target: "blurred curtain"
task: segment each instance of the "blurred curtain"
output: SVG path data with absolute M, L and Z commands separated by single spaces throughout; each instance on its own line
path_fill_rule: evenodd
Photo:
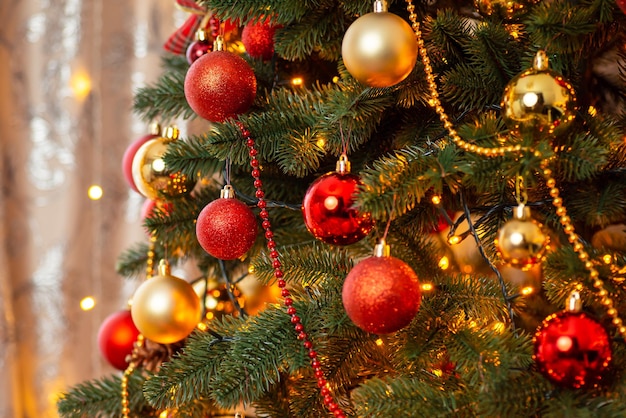
M 57 417 L 55 403 L 59 393 L 79 382 L 114 372 L 101 358 L 96 343 L 97 332 L 104 318 L 124 306 L 136 285 L 114 274 L 116 257 L 130 244 L 144 238 L 139 215 L 143 199 L 128 188 L 121 172 L 121 158 L 129 143 L 148 132 L 148 124 L 138 120 L 131 112 L 133 90 L 159 76 L 163 42 L 187 16 L 175 10 L 174 0 L 131 1 L 109 0 L 1 0 L 0 5 L 0 284 L 0 418 Z M 104 192 L 102 199 L 91 201 L 86 193 L 91 184 L 99 184 Z M 94 296 L 96 307 L 89 311 L 81 310 L 79 303 L 84 296 Z

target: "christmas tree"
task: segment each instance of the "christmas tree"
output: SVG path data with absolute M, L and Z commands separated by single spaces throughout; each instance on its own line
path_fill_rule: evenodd
M 179 1 L 191 15 L 185 26 L 167 41 L 162 78 L 136 93 L 135 111 L 147 120 L 167 124 L 183 119 L 209 120 L 203 133 L 181 138 L 172 126 L 145 138 L 128 165 L 134 185 L 154 203 L 144 220 L 151 237 L 120 255 L 118 274 L 144 278 L 133 299 L 132 321 L 142 334 L 131 334 L 132 355 L 112 350 L 124 372 L 69 388 L 57 404 L 61 417 L 232 416 L 238 409 L 249 416 L 287 417 L 496 416 L 503 417 L 626 416 L 626 303 L 626 152 L 624 106 L 626 95 L 626 5 L 622 0 L 476 1 L 413 0 L 385 2 L 354 1 L 251 0 L 245 1 Z M 202 274 L 192 285 L 172 275 L 169 266 L 192 262 Z M 252 278 L 263 286 L 252 295 L 242 293 L 241 282 Z

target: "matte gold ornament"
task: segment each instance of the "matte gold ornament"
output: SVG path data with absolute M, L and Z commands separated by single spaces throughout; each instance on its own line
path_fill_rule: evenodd
M 131 311 L 133 321 L 138 330 L 148 339 L 163 344 L 169 344 L 182 340 L 190 334 L 201 320 L 202 308 L 200 300 L 191 284 L 180 278 L 171 275 L 169 265 L 166 260 L 161 260 L 157 275 L 147 280 L 140 285 L 133 296 Z
M 530 213 L 530 209 L 521 203 L 514 211 L 514 217 L 503 225 L 498 232 L 495 244 L 499 257 L 505 262 L 513 267 L 526 270 L 540 262 L 548 246 L 549 238 L 542 230 L 542 226 L 531 218 Z
M 400 17 L 387 11 L 386 1 L 375 1 L 374 6 L 374 12 L 363 15 L 353 22 L 344 35 L 342 46 L 342 54 L 344 63 L 349 73 L 360 82 L 371 87 L 388 87 L 399 83 L 410 74 L 416 64 L 418 48 L 415 34 L 408 23 Z
M 571 124 L 575 117 L 576 105 L 575 93 L 572 86 L 562 76 L 548 69 L 548 59 L 544 51 L 539 51 L 535 58 L 533 68 L 526 71 L 516 77 L 506 86 L 501 104 L 503 119 L 507 126 L 513 133 L 518 135 L 528 133 L 560 134 Z
M 180 172 L 174 172 L 168 169 L 164 162 L 163 157 L 167 150 L 169 143 L 177 139 L 179 133 L 177 128 L 170 127 L 165 130 L 164 135 L 147 141 L 137 151 L 133 159 L 132 166 L 132 174 L 135 185 L 139 192 L 146 197 L 153 200 L 165 198 L 173 198 L 181 196 L 191 192 L 195 185 L 195 180 Z

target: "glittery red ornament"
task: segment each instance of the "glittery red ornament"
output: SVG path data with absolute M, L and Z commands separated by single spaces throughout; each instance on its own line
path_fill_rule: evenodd
M 547 317 L 537 330 L 534 339 L 534 359 L 540 372 L 556 384 L 570 388 L 579 388 L 598 384 L 607 370 L 611 359 L 611 349 L 608 335 L 603 326 L 583 312 L 562 311 Z
M 272 24 L 268 18 L 262 21 L 251 21 L 242 29 L 241 39 L 247 53 L 252 57 L 267 60 L 271 58 L 274 53 L 274 36 L 278 26 Z
M 122 160 L 122 170 L 125 178 L 128 184 L 134 191 L 139 192 L 133 178 L 132 166 L 134 157 L 141 146 L 146 143 L 146 142 L 159 136 L 160 126 L 156 124 L 151 127 L 151 132 L 148 134 L 141 137 L 129 145 L 124 154 Z
M 365 237 L 372 230 L 373 222 L 369 213 L 357 210 L 354 206 L 355 200 L 354 196 L 361 181 L 359 177 L 344 170 L 338 170 L 326 174 L 314 181 L 308 189 L 303 200 L 302 211 L 306 227 L 316 238 L 327 243 L 337 245 L 347 245 L 355 243 Z
M 184 91 L 187 102 L 196 114 L 212 122 L 221 122 L 246 112 L 253 104 L 256 94 L 256 78 L 253 71 L 247 62 L 239 56 L 230 52 L 219 50 L 216 43 L 215 51 L 204 55 L 197 59 L 189 68 L 185 78 Z
M 129 310 L 123 310 L 112 314 L 107 317 L 99 328 L 97 339 L 98 344 L 101 355 L 115 368 L 121 370 L 125 370 L 128 365 L 126 359 L 132 352 L 134 343 L 137 339 L 139 332 L 134 324 Z
M 368 332 L 378 334 L 385 334 L 395 332 L 408 325 L 415 316 L 421 303 L 421 294 L 420 285 L 417 275 L 406 263 L 392 256 L 378 254 L 380 243 L 377 247 L 377 255 L 365 259 L 360 262 L 350 271 L 343 285 L 342 296 L 343 305 L 349 318 L 359 327 Z
M 251 209 L 242 202 L 235 198 L 230 187 L 229 192 L 223 193 L 231 186 L 226 186 L 220 199 L 215 200 L 204 207 L 198 216 L 196 226 L 196 235 L 199 243 L 206 252 L 219 259 L 228 260 L 239 258 L 247 252 L 253 245 L 257 234 L 257 224 L 255 216 Z

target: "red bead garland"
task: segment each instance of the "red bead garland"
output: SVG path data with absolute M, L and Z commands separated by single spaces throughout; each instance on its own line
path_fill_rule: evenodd
M 284 298 L 283 303 L 287 308 L 287 312 L 291 317 L 291 322 L 294 326 L 294 330 L 298 333 L 297 338 L 303 342 L 303 346 L 308 350 L 308 355 L 311 360 L 311 365 L 317 379 L 317 383 L 325 405 L 333 414 L 336 418 L 345 418 L 346 416 L 334 399 L 330 391 L 327 387 L 327 382 L 312 341 L 309 338 L 293 304 L 293 300 L 290 296 L 290 291 L 286 288 L 287 284 L 283 277 L 282 265 L 279 259 L 280 255 L 276 248 L 268 212 L 266 209 L 267 203 L 264 199 L 264 194 L 260 177 L 259 161 L 256 157 L 258 152 L 255 146 L 255 142 L 251 135 L 250 131 L 244 127 L 243 123 L 237 122 L 239 128 L 246 141 L 251 159 L 250 164 L 252 168 L 251 174 L 254 179 L 254 185 L 256 189 L 257 205 L 261 210 L 259 216 L 261 217 L 267 243 L 267 247 L 270 251 L 270 256 L 274 270 L 274 275 L 277 279 L 277 285 L 281 290 L 281 294 Z

